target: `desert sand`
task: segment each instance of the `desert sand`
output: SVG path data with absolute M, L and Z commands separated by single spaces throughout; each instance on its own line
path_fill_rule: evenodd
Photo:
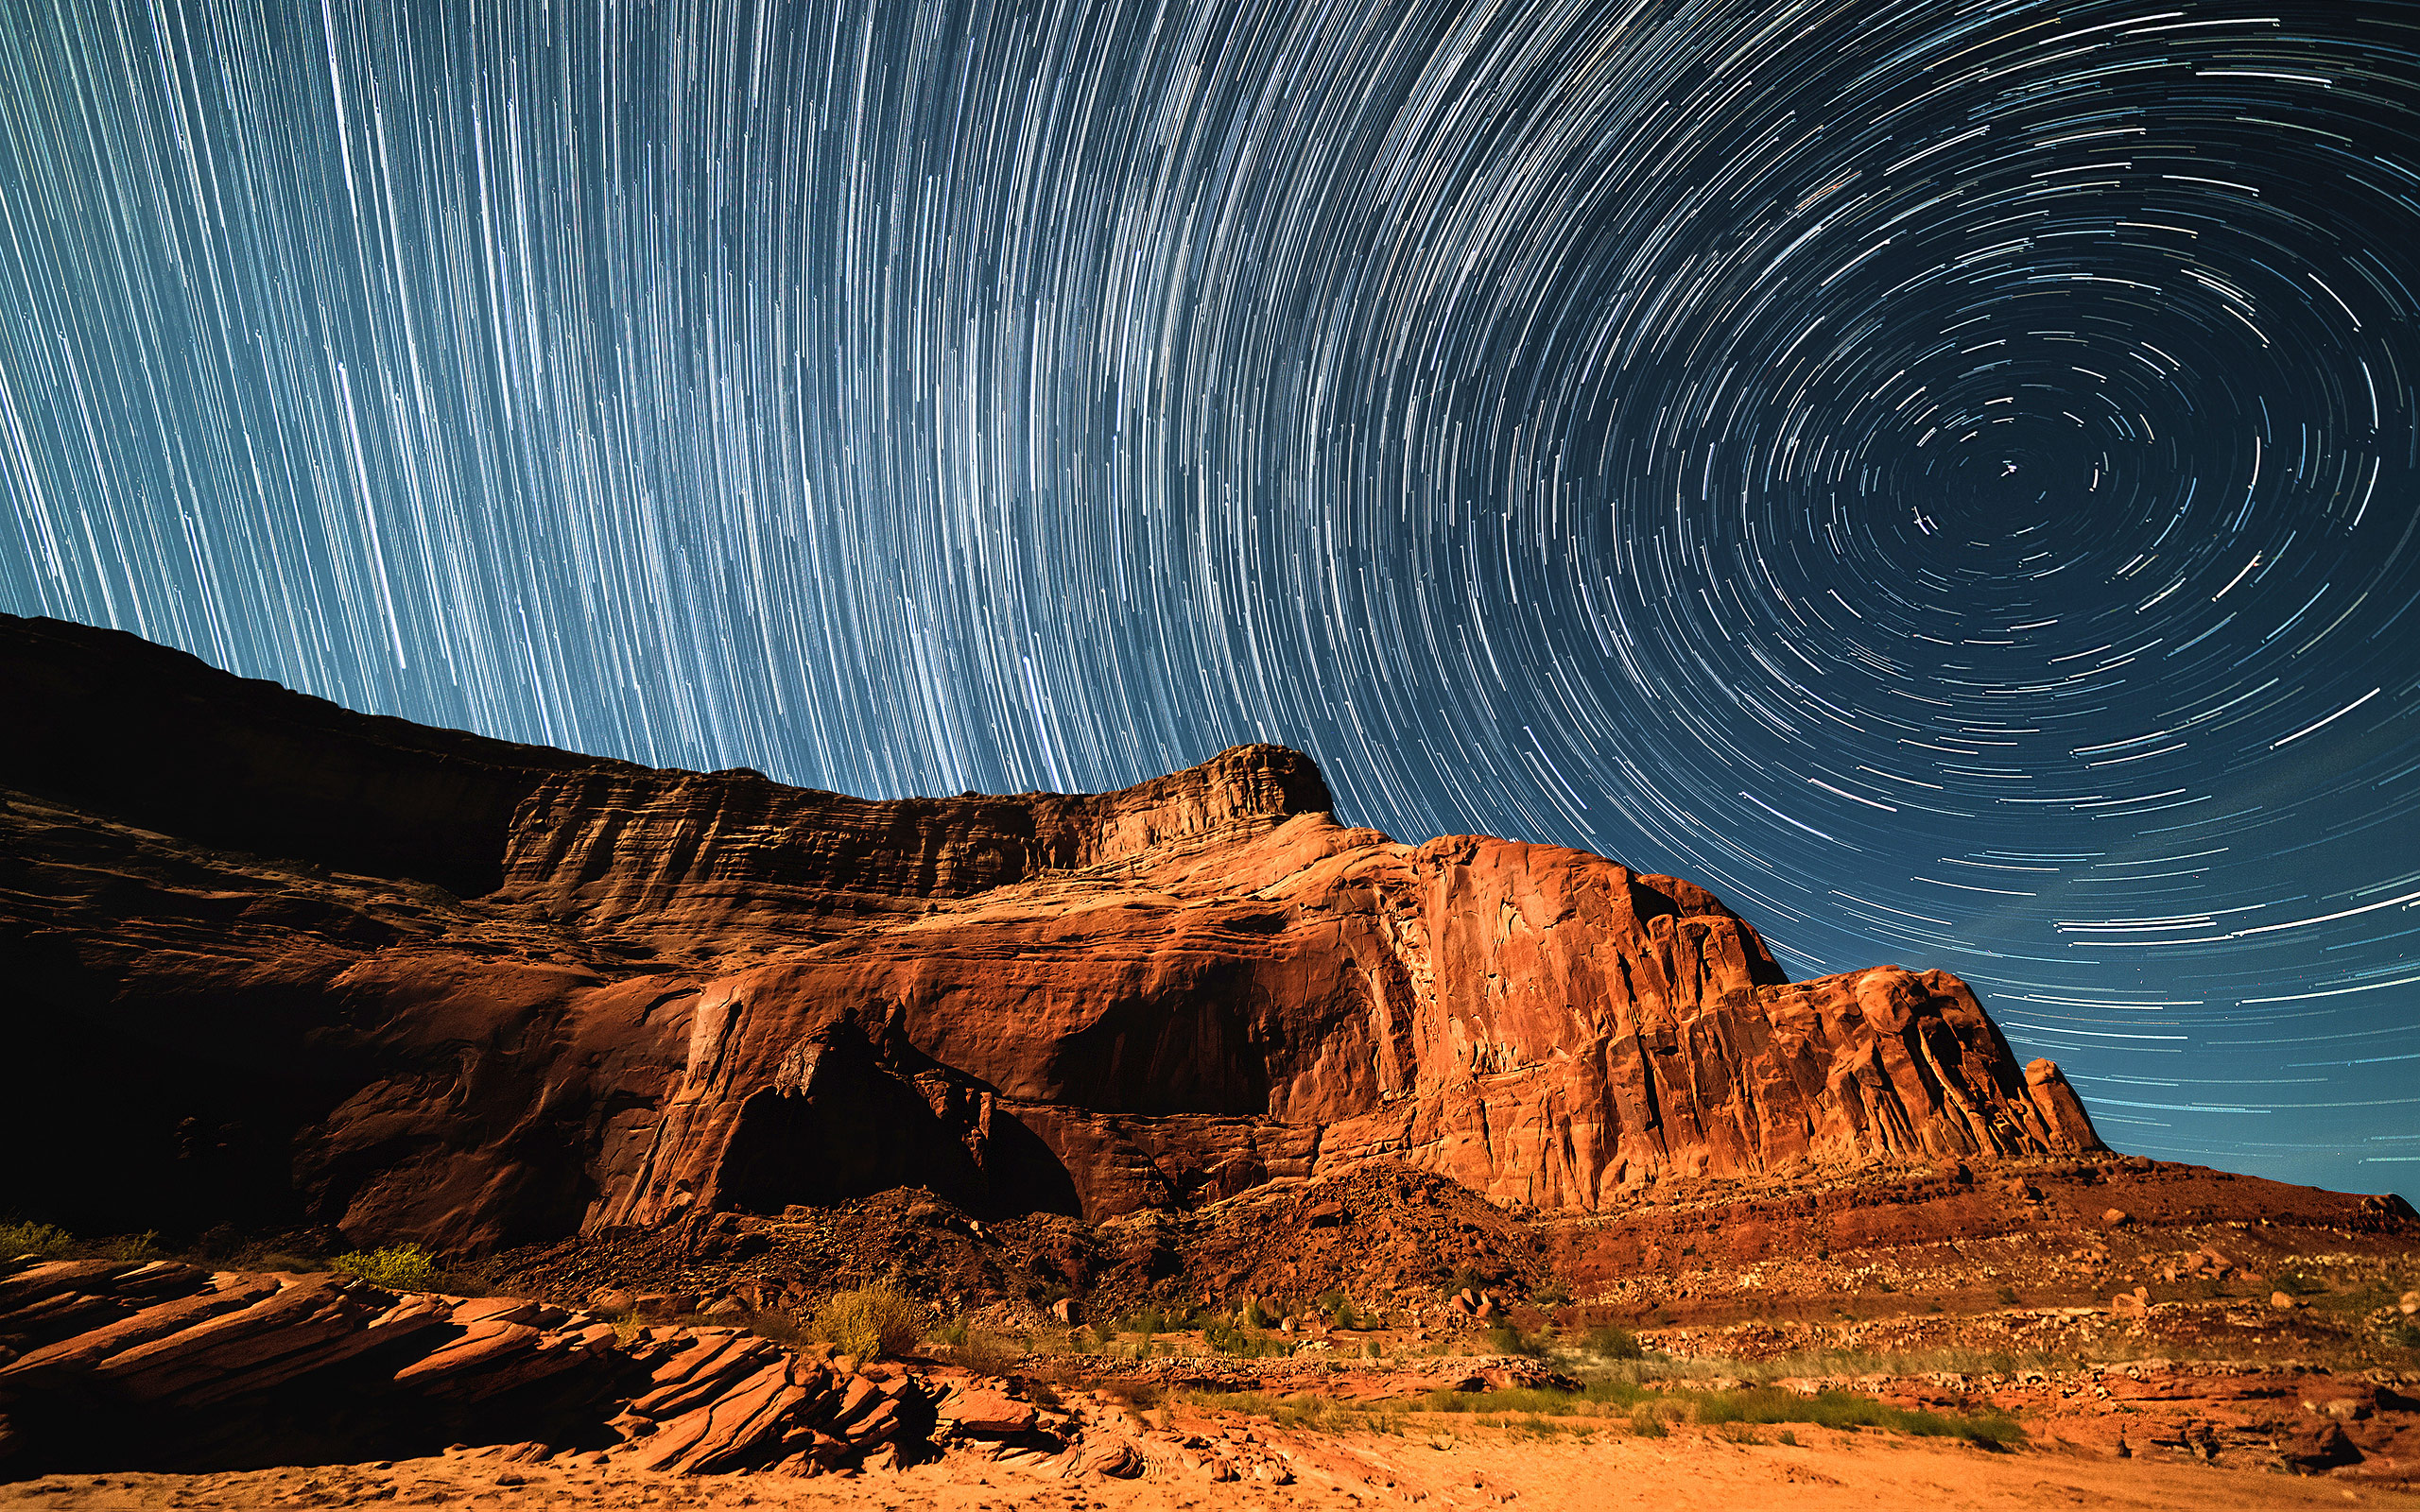
M 1792 1447 L 1764 1428 L 1754 1444 L 1685 1428 L 1655 1441 L 1616 1434 L 1541 1436 L 1463 1424 L 1391 1435 L 1253 1430 L 1294 1466 L 1294 1485 L 1212 1485 L 1191 1478 L 1054 1481 L 962 1452 L 905 1469 L 802 1479 L 756 1474 L 684 1477 L 581 1467 L 505 1465 L 475 1453 L 360 1466 L 278 1469 L 206 1475 L 124 1474 L 53 1476 L 0 1487 L 0 1505 L 100 1509 L 326 1507 L 379 1504 L 472 1509 L 607 1508 L 792 1508 L 852 1511 L 1007 1512 L 1015 1507 L 1077 1512 L 1185 1512 L 1197 1508 L 1291 1509 L 1512 1506 L 1531 1512 L 1578 1512 L 1635 1507 L 1682 1512 L 1785 1507 L 1795 1512 L 1855 1508 L 2287 1508 L 2420 1505 L 2420 1498 L 2390 1489 L 2208 1465 L 2178 1456 L 2124 1458 L 2048 1442 L 2005 1453 L 1951 1443 L 1798 1427 Z

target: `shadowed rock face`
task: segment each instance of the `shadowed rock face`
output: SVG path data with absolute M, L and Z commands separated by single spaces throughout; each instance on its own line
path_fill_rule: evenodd
M 917 1181 L 979 1212 L 1179 1206 L 1383 1158 L 1437 1170 L 1492 1196 L 1587 1211 L 1667 1175 L 1746 1175 L 1910 1157 L 1989 1158 L 2101 1148 L 2078 1100 L 2049 1062 L 2023 1068 L 1962 982 L 1888 967 L 1790 985 L 1753 929 L 1700 887 L 1575 850 L 1460 835 L 1411 847 L 1338 822 L 1313 763 L 1283 747 L 1246 747 L 1117 793 L 871 801 L 776 784 L 752 772 L 671 773 L 359 716 L 107 631 L 0 617 L 0 695 L 27 714 L 5 747 L 0 969 L 39 1003 L 33 1046 L 59 1076 L 19 1117 L 67 1162 L 23 1194 L 29 1211 L 151 1228 L 164 1202 L 301 1213 L 354 1233 L 474 1246 L 731 1207 L 768 1211 Z M 114 1172 L 106 1190 L 84 1179 L 83 1158 Z

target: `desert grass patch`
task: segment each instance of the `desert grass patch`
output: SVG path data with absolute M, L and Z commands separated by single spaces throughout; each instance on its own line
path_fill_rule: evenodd
M 746 1332 L 795 1349 L 811 1342 L 811 1331 L 805 1320 L 791 1313 L 776 1310 L 748 1312 L 735 1320 Z
M 1239 1326 L 1221 1319 L 1212 1319 L 1202 1330 L 1203 1344 L 1212 1352 L 1238 1359 L 1253 1359 L 1291 1356 L 1295 1351 L 1296 1344 L 1248 1326 Z
M 1998 1413 L 1953 1414 L 1897 1407 L 1865 1395 L 1832 1390 L 1806 1396 L 1768 1385 L 1695 1389 L 1675 1384 L 1652 1388 L 1618 1374 L 1603 1373 L 1587 1380 L 1579 1392 L 1541 1388 L 1507 1388 L 1478 1392 L 1438 1391 L 1399 1404 L 1405 1410 L 1444 1416 L 1467 1416 L 1500 1425 L 1551 1422 L 1564 1432 L 1594 1419 L 1630 1418 L 1634 1435 L 1659 1437 L 1668 1419 L 1689 1419 L 1737 1437 L 1736 1428 L 1754 1437 L 1756 1426 L 1800 1423 L 1837 1428 L 1874 1428 L 1919 1436 L 1947 1436 L 2002 1449 L 2024 1439 L 2024 1428 L 2014 1419 Z
M 0 1225 L 0 1261 L 30 1256 L 44 1262 L 70 1259 L 98 1259 L 127 1261 L 144 1261 L 163 1258 L 157 1231 L 83 1239 L 55 1226 L 32 1222 L 11 1222 Z
M 2013 1418 L 1999 1413 L 1952 1414 L 1897 1407 L 1867 1396 L 1826 1390 L 1808 1398 L 1770 1386 L 1697 1395 L 1693 1405 L 1701 1424 L 1757 1425 L 1803 1422 L 1831 1428 L 1874 1428 L 1923 1437 L 1954 1437 L 1989 1448 L 2005 1449 L 2024 1440 L 2026 1431 Z
M 1544 1358 L 1551 1352 L 1551 1339 L 1544 1334 L 1528 1333 L 1508 1323 L 1491 1327 L 1482 1331 L 1480 1337 L 1487 1351 L 1496 1354 Z
M 974 1323 L 961 1315 L 944 1323 L 931 1332 L 927 1341 L 944 1349 L 952 1361 L 982 1376 L 1005 1376 L 1028 1357 L 1028 1349 L 1025 1342 Z
M 865 1359 L 904 1355 L 925 1337 L 931 1325 L 931 1312 L 917 1299 L 890 1288 L 873 1287 L 834 1293 L 817 1309 L 812 1323 L 813 1332 L 843 1353 Z
M 418 1245 L 406 1244 L 371 1250 L 356 1250 L 333 1258 L 329 1269 L 372 1285 L 394 1291 L 424 1291 L 437 1289 L 439 1276 L 435 1256 Z
M 30 1222 L 0 1223 L 0 1259 L 11 1259 L 30 1255 L 45 1261 L 67 1258 L 78 1252 L 80 1247 L 70 1233 L 54 1226 Z
M 1279 1428 L 1313 1430 L 1329 1433 L 1369 1433 L 1401 1436 L 1404 1431 L 1402 1403 L 1357 1403 L 1341 1401 L 1313 1393 L 1280 1395 L 1257 1392 L 1231 1393 L 1195 1390 L 1183 1393 L 1180 1400 L 1200 1409 L 1265 1418 Z
M 1610 1362 L 1643 1360 L 1647 1352 L 1634 1331 L 1611 1325 L 1604 1325 L 1588 1330 L 1577 1342 L 1578 1351 Z
M 1167 1387 L 1157 1383 L 1116 1379 L 1100 1383 L 1098 1389 L 1125 1407 L 1139 1414 L 1147 1413 L 1162 1405 L 1167 1396 Z

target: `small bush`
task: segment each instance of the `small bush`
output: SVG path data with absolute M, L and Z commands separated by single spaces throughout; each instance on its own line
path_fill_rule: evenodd
M 272 1250 L 262 1255 L 251 1267 L 261 1271 L 302 1274 L 328 1268 L 311 1258 Z
M 54 1260 L 69 1256 L 77 1246 L 74 1238 L 64 1230 L 49 1225 L 27 1222 L 0 1224 L 0 1260 L 31 1254 L 45 1260 Z
M 1213 1320 L 1203 1328 L 1204 1345 L 1214 1352 L 1236 1358 L 1253 1359 L 1290 1355 L 1294 1347 L 1283 1341 L 1234 1326 L 1222 1320 Z
M 1799 1441 L 1793 1430 L 1784 1428 L 1777 1436 L 1779 1443 L 1791 1447 L 1799 1447 Z
M 1418 1411 L 1478 1415 L 1524 1414 L 1535 1417 L 1567 1416 L 1582 1410 L 1588 1399 L 1576 1394 L 1541 1388 L 1510 1387 L 1464 1393 L 1450 1389 L 1434 1390 L 1419 1400 Z
M 1530 1297 L 1531 1304 L 1542 1309 L 1567 1306 L 1574 1300 L 1572 1295 L 1566 1286 L 1558 1280 L 1552 1280 L 1530 1293 Z
M 1616 1326 L 1606 1325 L 1590 1330 L 1582 1339 L 1582 1347 L 1589 1352 L 1611 1360 L 1636 1360 L 1644 1357 L 1645 1351 L 1634 1332 Z
M 354 1251 L 336 1257 L 330 1263 L 332 1269 L 376 1286 L 401 1291 L 430 1290 L 436 1285 L 435 1257 L 417 1245 L 403 1245 L 368 1251 Z
M 1663 1438 L 1669 1435 L 1660 1415 L 1650 1407 L 1642 1406 L 1634 1412 L 1631 1421 L 1634 1435 L 1643 1438 Z
M 1166 1388 L 1158 1383 L 1119 1380 L 1102 1383 L 1100 1390 L 1128 1408 L 1138 1413 L 1159 1406 L 1165 1398 Z
M 1017 1342 L 984 1328 L 977 1328 L 961 1316 L 936 1327 L 928 1339 L 949 1350 L 949 1357 L 981 1377 L 1005 1377 L 1026 1357 L 1026 1350 Z
M 1281 1398 L 1264 1393 L 1229 1393 L 1192 1391 L 1184 1393 L 1184 1400 L 1199 1407 L 1268 1418 L 1282 1429 L 1315 1429 L 1328 1432 L 1363 1431 L 1400 1435 L 1404 1427 L 1398 1415 L 1387 1409 L 1342 1402 L 1313 1393 L 1297 1393 Z
M 951 1355 L 955 1361 L 980 1375 L 1004 1376 L 1016 1367 L 1025 1358 L 1026 1351 L 1011 1341 L 996 1333 L 977 1329 L 964 1329 L 960 1339 L 951 1346 Z
M 1508 1324 L 1492 1327 L 1484 1331 L 1482 1336 L 1488 1348 L 1495 1353 L 1542 1356 L 1547 1352 L 1544 1343 L 1540 1340 L 1524 1334 L 1516 1328 Z
M 1834 1428 L 1877 1427 L 1919 1436 L 1953 1436 L 1988 1447 L 2004 1448 L 2025 1437 L 2023 1428 L 2013 1419 L 1998 1415 L 1966 1418 L 1894 1407 L 1871 1398 L 1828 1390 L 1807 1399 L 1774 1387 L 1761 1386 L 1704 1395 L 1697 1400 L 1698 1420 L 1704 1424 L 1768 1424 L 1803 1421 Z
M 835 1293 L 815 1314 L 814 1330 L 842 1352 L 867 1358 L 902 1355 L 923 1338 L 930 1323 L 930 1314 L 924 1305 L 897 1291 L 880 1287 Z
M 752 1311 L 744 1315 L 740 1324 L 746 1331 L 759 1337 L 786 1347 L 795 1348 L 807 1342 L 807 1330 L 803 1320 L 792 1314 L 777 1310 L 760 1312 Z

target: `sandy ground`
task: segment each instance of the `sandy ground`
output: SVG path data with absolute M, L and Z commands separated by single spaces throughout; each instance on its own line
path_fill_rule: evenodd
M 1669 1512 L 1913 1508 L 2295 1508 L 2363 1505 L 2420 1507 L 2420 1495 L 2164 1457 L 2123 1459 L 2053 1444 L 1999 1453 L 1953 1443 L 1799 1427 L 1799 1446 L 1780 1445 L 1770 1428 L 1753 1445 L 1685 1428 L 1657 1441 L 1620 1435 L 1523 1437 L 1496 1430 L 1393 1435 L 1265 1432 L 1266 1441 L 1291 1455 L 1297 1482 L 1288 1486 L 1180 1479 L 1053 1481 L 962 1453 L 907 1469 L 803 1480 L 750 1475 L 686 1478 L 552 1465 L 507 1465 L 469 1456 L 206 1475 L 60 1475 L 0 1486 L 0 1506 L 68 1509 L 251 1508 L 382 1505 L 463 1508 L 793 1508 L 853 1512 L 931 1509 L 935 1512 L 1184 1512 L 1187 1509 L 1508 1508 L 1510 1512 L 1576 1512 L 1635 1507 Z

